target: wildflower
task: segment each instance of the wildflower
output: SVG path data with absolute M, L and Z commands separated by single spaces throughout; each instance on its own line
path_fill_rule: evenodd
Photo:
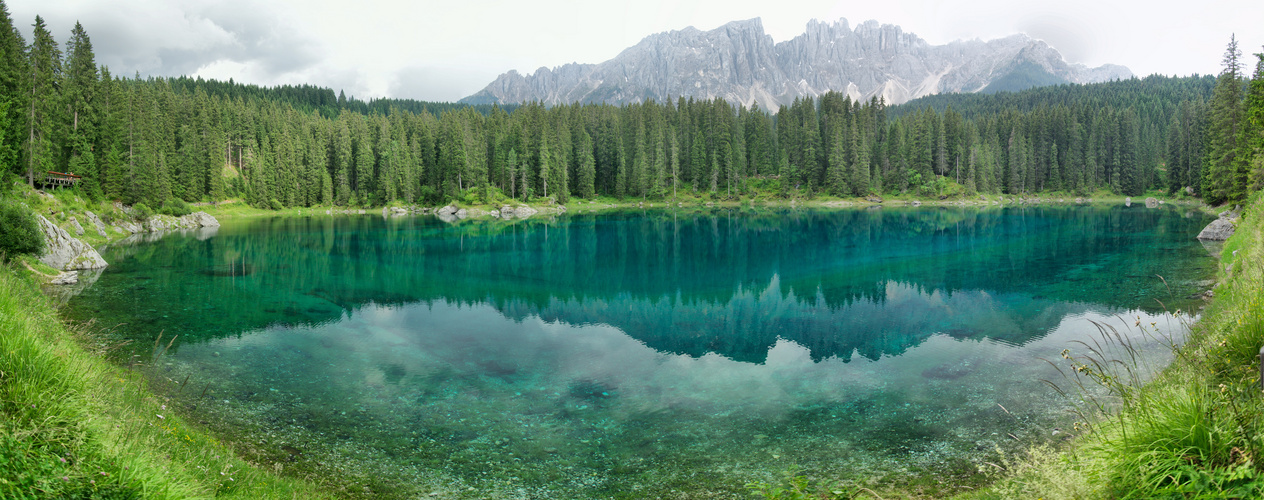
M 161 419 L 165 419 L 166 418 L 162 415 L 160 414 L 156 414 L 157 418 Z
M 59 461 L 62 463 L 66 463 L 66 461 L 64 457 L 59 457 Z
M 68 481 L 69 480 L 68 476 L 62 476 L 62 478 L 60 478 L 64 481 Z

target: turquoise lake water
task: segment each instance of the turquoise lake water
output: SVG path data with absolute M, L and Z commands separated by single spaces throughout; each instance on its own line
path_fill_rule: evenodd
M 264 219 L 112 246 L 103 254 L 111 267 L 64 308 L 70 318 L 96 318 L 95 328 L 128 345 L 115 355 L 120 363 L 140 366 L 179 409 L 225 435 L 249 456 L 338 479 L 366 495 L 517 498 L 745 498 L 747 482 L 773 480 L 792 467 L 823 481 L 888 480 L 920 475 L 948 482 L 996 459 L 997 453 L 1070 437 L 1071 404 L 1041 380 L 1063 381 L 1049 361 L 1099 335 L 1093 321 L 1116 325 L 1139 346 L 1157 344 L 1129 326 L 1141 321 L 1179 338 L 1185 321 L 1165 312 L 1196 310 L 1215 270 L 1209 252 L 1193 238 L 1210 218 L 1183 208 L 1077 207 L 826 210 L 718 210 L 689 214 L 658 211 L 446 223 L 432 217 L 328 216 Z M 1163 348 L 1155 348 L 1154 367 L 1163 362 Z

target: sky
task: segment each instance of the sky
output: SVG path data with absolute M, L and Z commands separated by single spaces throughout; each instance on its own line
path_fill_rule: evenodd
M 1021 32 L 1046 41 L 1072 63 L 1125 65 L 1138 75 L 1217 74 L 1231 34 L 1236 34 L 1249 72 L 1254 70 L 1254 53 L 1264 51 L 1264 2 L 1252 0 L 1155 1 L 1073 0 L 1052 1 L 1004 0 L 646 0 L 624 1 L 522 0 L 406 1 L 366 0 L 5 0 L 13 20 L 29 43 L 35 15 L 40 15 L 60 44 L 65 44 L 76 21 L 81 22 L 91 39 L 98 64 L 108 66 L 114 75 L 170 76 L 189 75 L 263 85 L 310 84 L 332 88 L 363 99 L 387 97 L 450 102 L 478 92 L 500 74 L 514 69 L 524 74 L 573 62 L 600 63 L 652 34 L 690 27 L 709 31 L 731 21 L 761 17 L 765 31 L 778 43 L 800 35 L 811 19 L 833 22 L 845 17 L 853 28 L 867 19 L 897 25 L 935 45 L 962 39 L 993 39 Z

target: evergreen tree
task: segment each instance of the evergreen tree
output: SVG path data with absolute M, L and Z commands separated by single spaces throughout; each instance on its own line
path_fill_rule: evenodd
M 56 152 L 53 141 L 54 128 L 61 100 L 57 87 L 61 74 L 61 54 L 58 46 L 41 17 L 37 16 L 33 25 L 33 38 L 29 53 L 29 65 L 30 93 L 28 121 L 28 133 L 26 153 L 27 159 L 27 177 L 29 185 L 33 188 L 36 174 L 56 169 Z
M 1264 52 L 1254 54 L 1258 61 L 1245 98 L 1245 107 L 1239 156 L 1244 164 L 1238 168 L 1249 171 L 1250 190 L 1264 189 Z
M 0 0 L 0 105 L 5 108 L 0 120 L 0 164 L 16 173 L 24 171 L 27 165 L 22 160 L 28 129 L 25 124 L 30 102 L 30 93 L 27 89 L 30 79 L 25 43 L 21 35 L 13 24 L 6 4 Z
M 1210 117 L 1208 121 L 1206 148 L 1202 183 L 1204 196 L 1208 203 L 1217 204 L 1232 201 L 1242 201 L 1245 197 L 1245 171 L 1241 171 L 1237 156 L 1239 149 L 1238 142 L 1242 120 L 1243 85 L 1241 76 L 1240 51 L 1235 37 L 1231 37 L 1223 62 L 1224 68 L 1218 78 L 1210 105 Z

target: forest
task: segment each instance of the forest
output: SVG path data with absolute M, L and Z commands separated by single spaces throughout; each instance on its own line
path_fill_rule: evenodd
M 82 176 L 78 189 L 88 198 L 159 207 L 174 200 L 193 202 L 240 198 L 257 207 L 378 206 L 390 203 L 499 203 L 509 200 L 566 203 L 572 198 L 673 199 L 682 193 L 720 201 L 761 195 L 792 199 L 902 195 L 930 198 L 984 194 L 1025 195 L 1054 192 L 1082 197 L 1102 190 L 1133 196 L 1157 189 L 1204 197 L 1210 203 L 1238 202 L 1264 181 L 1264 55 L 1249 78 L 1235 40 L 1230 42 L 1220 76 L 1150 77 L 1087 85 L 1067 84 L 1012 93 L 939 95 L 892 107 L 877 99 L 861 102 L 834 91 L 770 111 L 707 98 L 623 105 L 475 106 L 396 99 L 360 100 L 310 85 L 267 87 L 186 77 L 124 77 L 96 64 L 88 32 L 78 23 L 61 46 L 38 16 L 28 45 L 4 8 L 0 10 L 0 163 L 33 186 L 49 170 Z

